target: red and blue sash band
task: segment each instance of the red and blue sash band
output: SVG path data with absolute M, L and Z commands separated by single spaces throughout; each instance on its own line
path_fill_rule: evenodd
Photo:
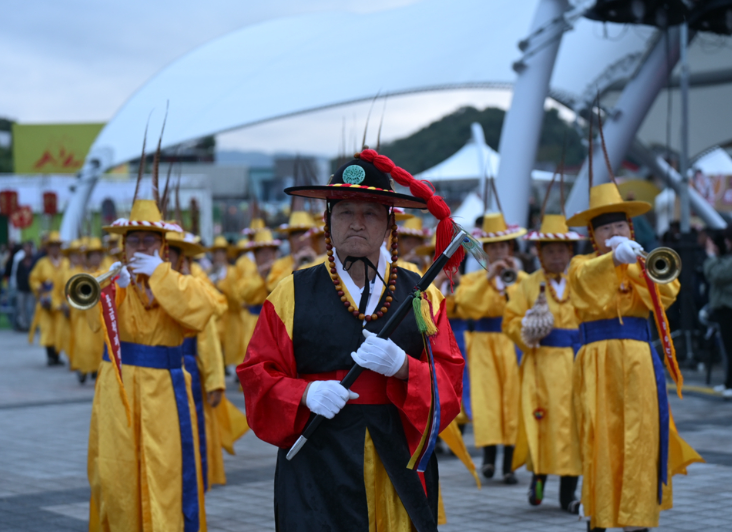
M 425 337 L 425 343 L 430 365 L 430 376 L 432 391 L 432 401 L 428 426 L 425 431 L 422 441 L 419 448 L 414 452 L 410 465 L 415 463 L 417 472 L 424 473 L 435 448 L 439 432 L 441 417 L 441 407 L 434 358 L 429 337 Z M 415 454 L 417 458 L 415 461 Z
M 622 324 L 618 318 L 585 322 L 580 325 L 580 336 L 582 345 L 586 345 L 596 342 L 610 340 L 631 340 L 649 344 L 655 376 L 659 410 L 660 446 L 658 484 L 658 500 L 660 505 L 662 498 L 662 485 L 668 484 L 669 432 L 670 412 L 668 401 L 663 363 L 652 342 L 648 319 L 636 317 L 623 317 Z
M 182 462 L 182 506 L 184 517 L 184 532 L 194 532 L 199 530 L 198 486 L 196 470 L 193 430 L 183 370 L 183 354 L 181 346 L 172 347 L 160 346 L 151 346 L 127 342 L 121 342 L 121 357 L 123 365 L 142 367 L 154 369 L 168 370 L 171 377 L 177 407 L 180 430 Z M 110 361 L 105 345 L 103 360 Z
M 185 339 L 182 346 L 184 365 L 185 368 L 191 376 L 191 387 L 196 410 L 202 471 L 204 490 L 208 490 L 207 448 L 204 411 L 204 396 L 197 361 L 197 337 L 191 337 Z

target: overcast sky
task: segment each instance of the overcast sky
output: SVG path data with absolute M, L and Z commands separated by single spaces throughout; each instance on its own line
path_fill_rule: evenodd
M 273 18 L 327 10 L 376 11 L 415 3 L 419 0 L 276 0 L 260 1 L 209 0 L 205 1 L 167 0 L 114 2 L 85 0 L 4 0 L 0 30 L 0 115 L 24 123 L 107 122 L 131 94 L 168 63 L 210 40 L 242 27 Z M 349 144 L 361 136 L 369 104 L 359 104 L 277 121 L 219 136 L 220 147 L 249 150 L 310 152 L 334 156 L 342 142 L 344 120 Z M 506 107 L 511 95 L 501 91 L 463 90 L 392 98 L 387 102 L 383 134 L 384 140 L 401 137 L 464 105 Z M 372 120 L 373 131 L 377 128 L 382 109 L 379 104 Z

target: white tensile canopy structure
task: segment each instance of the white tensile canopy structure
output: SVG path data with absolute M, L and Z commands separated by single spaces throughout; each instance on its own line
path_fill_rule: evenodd
M 416 175 L 415 178 L 427 180 L 434 183 L 469 180 L 481 180 L 484 176 L 495 177 L 500 161 L 500 155 L 484 142 L 471 138 L 461 149 L 440 163 Z M 531 178 L 535 181 L 550 181 L 554 173 L 540 170 L 531 170 Z
M 657 31 L 649 27 L 604 24 L 581 18 L 581 13 L 595 2 L 584 0 L 550 0 L 426 0 L 405 7 L 368 14 L 333 12 L 280 19 L 250 26 L 209 42 L 168 65 L 131 96 L 100 133 L 89 154 L 64 217 L 61 236 L 68 239 L 77 235 L 87 200 L 101 172 L 139 156 L 142 137 L 148 118 L 150 134 L 160 131 L 167 102 L 169 109 L 163 147 L 308 111 L 390 95 L 460 88 L 514 88 L 514 103 L 504 125 L 497 185 L 509 223 L 525 220 L 526 207 L 519 182 L 527 181 L 534 161 L 544 102 L 548 95 L 576 110 L 582 110 L 611 71 L 614 81 L 631 80 L 656 40 Z M 718 120 L 730 122 L 721 115 L 732 112 L 729 105 L 719 107 Z M 500 177 L 505 170 L 515 177 L 510 183 Z M 514 139 L 523 138 L 518 153 Z M 522 53 L 516 46 L 523 40 Z

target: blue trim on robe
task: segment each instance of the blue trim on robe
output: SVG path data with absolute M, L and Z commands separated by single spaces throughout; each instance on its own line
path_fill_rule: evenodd
M 204 490 L 208 490 L 207 448 L 205 424 L 204 409 L 204 395 L 201 383 L 201 379 L 197 362 L 197 337 L 191 337 L 185 339 L 182 345 L 184 360 L 184 367 L 191 375 L 191 387 L 196 410 L 202 471 Z
M 195 532 L 199 530 L 198 486 L 197 479 L 193 430 L 183 370 L 183 354 L 181 346 L 172 347 L 160 346 L 152 346 L 122 341 L 121 346 L 121 357 L 123 365 L 169 370 L 174 392 L 179 420 L 182 460 L 182 506 L 184 517 L 184 532 Z M 110 361 L 105 344 L 103 360 Z
M 458 346 L 465 361 L 463 376 L 463 381 L 462 402 L 464 411 L 468 418 L 472 420 L 472 410 L 470 396 L 470 385 L 469 370 L 465 342 L 465 333 L 468 329 L 468 325 L 467 320 L 456 318 L 450 318 L 449 322 Z
M 614 339 L 639 341 L 649 345 L 654 369 L 659 409 L 660 447 L 658 485 L 658 500 L 660 505 L 662 498 L 662 485 L 668 485 L 669 432 L 670 416 L 663 363 L 652 342 L 649 322 L 646 318 L 630 317 L 623 317 L 623 325 L 618 318 L 585 322 L 580 325 L 581 342 L 585 345 L 595 342 Z
M 485 317 L 474 321 L 475 327 L 474 332 L 489 333 L 497 333 L 502 334 L 502 317 L 493 317 L 491 318 Z M 518 347 L 514 344 L 518 364 L 521 365 L 522 353 Z
M 251 315 L 254 315 L 259 316 L 262 310 L 263 306 L 261 305 L 251 305 L 253 306 L 248 306 L 248 310 Z

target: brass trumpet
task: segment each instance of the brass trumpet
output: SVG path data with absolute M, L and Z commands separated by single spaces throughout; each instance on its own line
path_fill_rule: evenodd
M 65 286 L 65 296 L 70 306 L 78 310 L 87 310 L 93 308 L 98 302 L 101 296 L 102 284 L 115 276 L 125 265 L 122 265 L 99 276 L 95 277 L 87 273 L 80 273 L 73 276 L 69 279 Z
M 674 250 L 668 247 L 659 247 L 650 252 L 640 251 L 637 254 L 644 259 L 646 264 L 646 270 L 650 279 L 657 284 L 667 284 L 677 279 L 680 274 L 682 266 L 679 254 Z
M 505 286 L 509 286 L 515 283 L 517 279 L 518 275 L 517 271 L 512 268 L 505 268 L 500 272 L 499 276 L 501 280 Z

